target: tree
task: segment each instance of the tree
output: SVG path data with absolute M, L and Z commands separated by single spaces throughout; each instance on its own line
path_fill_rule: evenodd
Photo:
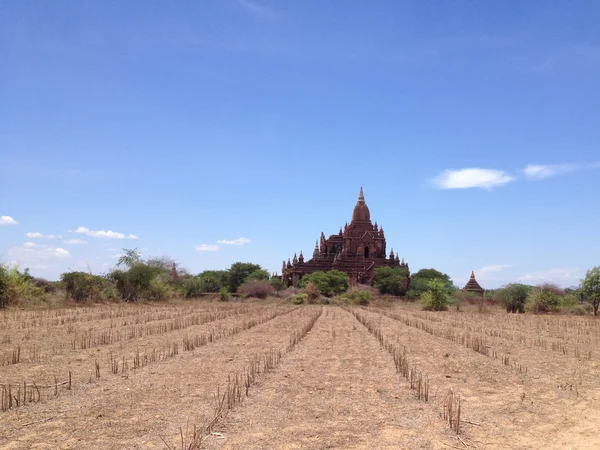
M 431 268 L 432 269 L 422 269 L 411 276 L 411 287 L 409 293 L 411 297 L 415 297 L 419 296 L 430 289 L 429 285 L 433 280 L 442 283 L 442 289 L 448 294 L 452 294 L 455 289 L 451 279 L 448 275 Z
M 236 292 L 245 280 L 254 272 L 262 270 L 260 265 L 249 263 L 237 262 L 232 264 L 229 270 L 228 284 L 229 292 Z
M 246 282 L 254 280 L 259 281 L 267 281 L 271 278 L 269 272 L 263 269 L 259 269 L 254 271 L 247 276 L 245 280 Z
M 316 287 L 320 294 L 328 297 L 345 292 L 348 288 L 348 277 L 346 273 L 335 270 L 325 272 L 317 271 L 303 277 L 299 283 L 299 287 L 305 287 L 308 283 L 313 283 Z
M 389 294 L 397 296 L 402 296 L 406 294 L 407 269 L 403 267 L 380 267 L 375 270 L 374 287 L 382 294 Z
M 585 296 L 585 300 L 593 306 L 594 311 L 594 315 L 598 316 L 598 311 L 600 304 L 600 266 L 597 266 L 587 271 L 585 278 L 581 281 L 581 290 Z

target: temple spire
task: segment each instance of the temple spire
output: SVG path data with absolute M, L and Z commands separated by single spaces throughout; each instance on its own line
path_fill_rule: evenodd
M 361 186 L 359 195 L 358 200 L 359 202 L 363 202 L 364 203 L 365 201 L 364 196 L 363 189 Z
M 471 279 L 475 279 L 474 271 L 472 271 L 470 277 Z

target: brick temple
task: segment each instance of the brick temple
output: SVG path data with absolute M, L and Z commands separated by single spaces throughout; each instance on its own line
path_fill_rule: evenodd
M 380 267 L 399 267 L 406 268 L 406 274 L 405 289 L 410 288 L 410 272 L 407 263 L 392 251 L 386 257 L 386 241 L 383 227 L 371 222 L 370 212 L 364 198 L 362 186 L 357 203 L 354 209 L 351 222 L 340 229 L 339 233 L 326 238 L 323 232 L 317 241 L 311 259 L 306 262 L 301 251 L 298 257 L 296 253 L 291 261 L 283 262 L 281 279 L 286 286 L 296 286 L 300 279 L 305 275 L 318 271 L 338 270 L 348 274 L 350 285 L 360 284 L 372 284 L 376 269 Z
M 469 280 L 462 290 L 462 291 L 475 294 L 479 296 L 484 296 L 484 294 L 485 290 L 481 287 L 475 278 L 475 275 L 473 271 L 472 272 Z

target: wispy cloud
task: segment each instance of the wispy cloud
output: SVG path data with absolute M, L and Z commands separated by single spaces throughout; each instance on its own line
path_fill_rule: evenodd
M 432 180 L 435 185 L 441 189 L 459 189 L 478 188 L 489 189 L 504 185 L 514 180 L 512 176 L 503 171 L 499 170 L 476 168 L 467 168 L 458 170 L 446 170 Z
M 37 232 L 28 232 L 24 235 L 29 238 L 34 239 L 38 238 L 51 239 L 62 239 L 62 235 L 52 235 L 54 234 L 45 235 L 41 233 Z
M 573 164 L 564 164 L 562 165 L 528 165 L 523 171 L 527 179 L 535 180 L 539 180 L 575 171 L 583 167 Z
M 87 235 L 91 237 L 98 238 L 121 239 L 138 239 L 138 236 L 132 234 L 126 235 L 122 233 L 111 231 L 113 230 L 104 231 L 106 230 L 91 230 L 85 227 L 80 227 L 75 230 L 69 230 L 69 232 L 73 232 L 75 233 Z
M 579 285 L 580 281 L 585 275 L 584 271 L 578 268 L 568 267 L 566 268 L 557 268 L 527 273 L 517 278 L 520 281 L 528 283 L 535 284 L 546 282 L 552 282 L 562 286 Z
M 195 246 L 195 249 L 199 251 L 217 251 L 219 250 L 219 246 L 218 245 L 210 244 L 203 244 Z
M 262 19 L 270 21 L 275 21 L 279 19 L 279 15 L 272 10 L 264 6 L 257 3 L 246 0 L 237 0 L 237 3 L 245 9 L 250 12 Z
M 86 240 L 80 239 L 74 238 L 76 239 L 68 239 L 63 241 L 64 243 L 72 245 L 77 245 L 86 244 L 87 242 Z
M 225 239 L 216 241 L 218 244 L 229 245 L 235 245 L 240 246 L 252 242 L 251 240 L 247 238 L 242 237 L 232 240 L 225 240 Z
M 17 225 L 18 223 L 17 221 L 10 216 L 0 216 L 0 226 L 3 225 Z
M 495 264 L 493 265 L 484 266 L 478 269 L 474 270 L 475 275 L 476 279 L 485 281 L 486 280 L 495 280 L 500 279 L 494 275 L 508 268 L 512 267 L 512 265 L 506 264 Z M 470 276 L 470 273 L 467 275 Z
M 71 255 L 68 250 L 59 247 L 57 248 L 45 246 L 40 246 L 32 242 L 28 242 L 21 246 L 9 248 L 8 255 L 16 261 L 21 262 L 33 262 L 50 259 L 62 259 L 71 258 Z

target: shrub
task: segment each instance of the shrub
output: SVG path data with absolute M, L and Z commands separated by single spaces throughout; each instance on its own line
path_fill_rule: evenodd
M 598 266 L 593 268 L 586 272 L 586 276 L 581 283 L 581 290 L 585 297 L 585 301 L 591 304 L 593 308 L 594 315 L 598 315 L 598 310 L 600 306 L 600 266 Z
M 569 313 L 575 315 L 586 315 L 592 312 L 593 310 L 593 306 L 589 304 L 576 304 L 578 305 L 571 306 L 568 310 Z
M 304 286 L 303 290 L 306 295 L 307 295 L 308 303 L 313 304 L 315 304 L 319 298 L 320 297 L 320 293 L 318 289 L 314 283 L 310 282 Z
M 144 296 L 152 296 L 156 293 L 152 291 L 151 286 L 154 279 L 160 272 L 159 268 L 142 263 L 136 263 L 130 267 L 126 272 L 119 269 L 115 270 L 109 274 L 109 278 L 116 283 L 116 288 L 121 298 L 127 302 L 135 302 Z
M 202 280 L 198 277 L 190 277 L 182 281 L 181 290 L 183 294 L 186 298 L 196 297 L 205 292 L 209 292 L 203 290 L 203 284 Z
M 61 274 L 61 282 L 66 292 L 67 299 L 71 299 L 77 302 L 95 301 L 99 300 L 102 289 L 105 279 L 102 277 L 79 271 L 75 271 Z
M 575 295 L 571 293 L 570 294 L 566 294 L 562 297 L 560 299 L 560 306 L 564 308 L 567 308 L 575 306 L 579 304 L 579 301 L 576 295 Z
M 34 278 L 31 280 L 34 285 L 35 286 L 41 289 L 46 293 L 52 293 L 56 291 L 55 285 L 51 282 L 43 278 Z
M 380 267 L 375 270 L 374 287 L 383 295 L 388 294 L 398 296 L 402 296 L 406 295 L 408 284 L 408 273 L 406 268 L 402 267 Z
M 9 273 L 7 267 L 0 263 L 0 308 L 5 308 L 10 303 L 9 294 Z
M 440 282 L 436 281 L 431 281 L 429 284 L 429 290 L 422 294 L 420 298 L 420 302 L 424 310 L 437 311 L 444 311 L 448 309 L 448 302 L 444 284 Z
M 541 287 L 537 287 L 530 292 L 525 303 L 525 310 L 536 313 L 543 313 L 556 312 L 559 310 L 560 302 L 560 298 L 556 293 L 551 290 L 545 290 Z
M 228 284 L 229 292 L 237 292 L 238 289 L 251 274 L 257 275 L 256 272 L 262 270 L 261 266 L 256 264 L 248 263 L 237 262 L 232 264 L 228 272 Z M 268 278 L 268 272 L 267 274 L 267 280 Z
M 346 273 L 335 270 L 325 272 L 317 271 L 305 276 L 300 280 L 299 287 L 303 288 L 305 286 L 309 283 L 313 283 L 320 294 L 328 297 L 345 292 L 348 288 L 348 277 Z
M 300 294 L 294 294 L 287 298 L 287 300 L 291 301 L 294 305 L 298 305 L 306 303 L 308 300 L 308 295 L 303 293 L 298 293 Z
M 495 294 L 495 300 L 500 304 L 505 307 L 507 312 L 512 313 L 521 313 L 525 312 L 525 302 L 533 287 L 528 285 L 515 283 L 506 285 L 502 288 L 497 290 Z
M 274 287 L 277 292 L 284 290 L 286 288 L 285 285 L 281 279 L 273 277 L 270 281 L 271 285 Z
M 367 290 L 354 289 L 350 289 L 349 291 L 343 294 L 339 298 L 344 302 L 353 305 L 362 305 L 364 306 L 369 305 L 373 298 L 371 293 Z
M 246 294 L 248 296 L 257 298 L 261 299 L 265 299 L 269 296 L 272 296 L 276 294 L 276 291 L 269 281 L 263 280 L 249 280 L 244 283 L 239 287 L 238 292 L 242 294 Z
M 453 294 L 454 288 L 452 281 L 448 275 L 434 269 L 422 269 L 411 276 L 409 296 L 411 298 L 417 298 L 423 293 L 429 290 L 429 286 L 431 282 L 436 281 L 441 283 L 446 294 Z
M 223 302 L 226 302 L 230 300 L 230 296 L 228 291 L 227 288 L 223 287 L 224 288 L 221 288 L 219 295 L 219 300 Z

